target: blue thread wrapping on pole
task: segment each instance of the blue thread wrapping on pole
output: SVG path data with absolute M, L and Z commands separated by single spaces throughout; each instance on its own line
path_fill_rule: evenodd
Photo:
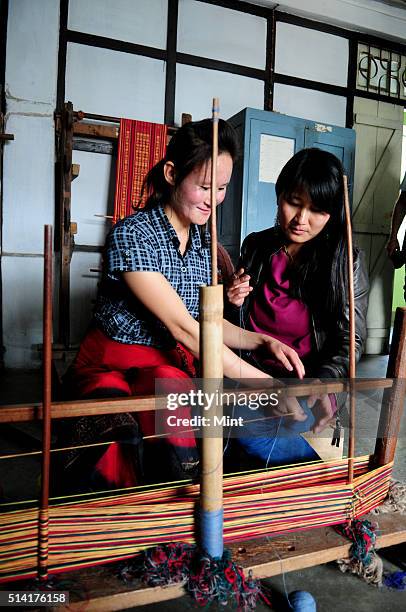
M 208 511 L 201 509 L 200 514 L 201 540 L 201 548 L 213 558 L 221 558 L 223 554 L 223 509 L 212 511 Z

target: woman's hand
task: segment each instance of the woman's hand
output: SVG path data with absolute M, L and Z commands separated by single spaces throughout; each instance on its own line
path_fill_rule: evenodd
M 313 413 L 316 420 L 313 429 L 313 433 L 320 433 L 326 428 L 333 417 L 334 413 L 330 398 L 328 394 L 322 394 L 316 395 L 317 394 L 309 396 L 307 403 L 308 407 L 313 409 Z M 312 382 L 323 382 L 318 379 Z
M 244 270 L 245 269 L 241 268 L 233 274 L 227 288 L 227 296 L 230 303 L 237 307 L 241 306 L 246 298 L 252 290 L 252 288 L 249 284 L 250 277 L 248 274 L 244 274 Z
M 299 379 L 303 379 L 305 374 L 305 368 L 296 351 L 287 345 L 276 339 L 270 336 L 262 335 L 262 347 L 276 359 L 291 373 L 295 369 Z
M 300 405 L 296 397 L 285 396 L 280 398 L 277 406 L 272 408 L 272 414 L 276 416 L 285 417 L 289 417 L 295 421 L 299 421 L 304 422 L 307 418 L 306 414 Z

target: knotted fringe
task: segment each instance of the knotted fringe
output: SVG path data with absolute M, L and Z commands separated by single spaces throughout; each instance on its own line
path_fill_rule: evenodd
M 395 512 L 399 513 L 403 515 L 406 514 L 406 484 L 396 480 L 392 480 L 389 486 L 388 494 L 383 503 L 372 511 L 373 514 L 381 514 Z
M 369 584 L 381 586 L 383 579 L 383 565 L 382 561 L 374 549 L 376 538 L 375 532 L 376 526 L 366 520 L 355 520 L 349 525 L 338 526 L 338 531 L 349 538 L 353 543 L 350 550 L 350 558 L 337 560 L 341 572 L 350 572 L 361 577 Z M 389 486 L 388 493 L 383 503 L 371 512 L 376 515 L 395 512 L 406 515 L 406 484 L 399 481 L 392 480 Z M 395 572 L 385 577 L 384 584 L 390 588 L 405 590 L 404 579 L 406 572 Z
M 341 559 L 337 561 L 339 568 L 343 573 L 350 572 L 359 576 L 364 579 L 367 583 L 376 586 L 382 586 L 383 570 L 383 562 L 374 549 L 376 538 L 375 529 L 377 527 L 367 520 L 355 520 L 347 525 L 342 525 L 337 528 L 339 532 L 346 536 L 352 541 L 352 545 L 350 549 L 350 557 L 347 559 Z
M 244 574 L 243 569 L 232 561 L 229 551 L 225 551 L 221 559 L 215 559 L 209 555 L 201 552 L 195 546 L 182 543 L 173 543 L 146 550 L 142 553 L 141 557 L 122 566 L 120 570 L 120 576 L 125 582 L 130 583 L 135 579 L 139 579 L 149 586 L 161 586 L 182 583 L 198 604 L 203 607 L 215 601 L 223 605 L 230 604 L 236 605 L 238 609 L 247 612 L 255 609 L 259 599 L 270 606 L 270 601 L 261 590 L 261 586 L 259 582 L 253 579 L 251 571 L 247 578 Z

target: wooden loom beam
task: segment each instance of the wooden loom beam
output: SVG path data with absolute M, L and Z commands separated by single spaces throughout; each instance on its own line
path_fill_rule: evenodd
M 119 136 L 119 127 L 115 125 L 98 124 L 79 122 L 75 122 L 73 128 L 73 132 L 74 136 L 83 136 L 104 139 L 113 140 L 117 140 Z
M 67 102 L 63 107 L 61 114 L 57 119 L 57 137 L 56 190 L 56 203 L 58 223 L 56 235 L 56 249 L 59 253 L 59 309 L 58 340 L 65 348 L 69 348 L 70 340 L 70 265 L 73 247 L 73 239 L 71 231 L 71 199 L 72 165 L 73 138 L 74 116 L 72 102 Z
M 120 118 L 112 116 L 88 113 L 81 111 L 74 111 L 73 113 L 75 120 L 73 126 L 73 132 L 74 136 L 81 136 L 105 139 L 116 141 L 119 137 L 119 130 Z M 186 113 L 182 113 L 181 120 L 182 125 L 191 121 L 192 119 L 191 115 Z M 167 126 L 169 139 L 178 129 L 176 126 Z
M 83 416 L 92 416 L 106 414 L 117 414 L 127 412 L 135 413 L 150 410 L 164 409 L 164 406 L 156 406 L 157 400 L 156 396 L 139 396 L 115 399 L 111 398 L 52 402 L 51 407 L 52 419 L 67 418 L 75 418 Z M 10 423 L 41 420 L 43 413 L 42 402 L 28 404 L 17 404 L 0 406 L 0 423 Z M 302 384 L 281 388 L 288 396 L 304 397 L 310 394 L 337 393 L 345 392 L 348 385 L 338 380 L 324 383 Z M 354 387 L 356 391 L 364 391 L 370 389 L 390 389 L 394 383 L 389 379 L 382 379 L 372 380 L 366 379 L 357 381 Z M 257 393 L 264 392 L 263 388 L 250 388 L 246 393 Z M 269 392 L 278 392 L 278 387 L 265 389 Z M 239 388 L 238 393 L 242 394 L 245 390 Z

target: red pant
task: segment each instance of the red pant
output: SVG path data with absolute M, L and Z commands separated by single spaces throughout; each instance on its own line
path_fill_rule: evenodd
M 92 328 L 83 341 L 72 368 L 73 393 L 77 396 L 83 398 L 91 396 L 96 391 L 106 390 L 106 398 L 109 391 L 119 391 L 127 395 L 153 395 L 155 391 L 155 379 L 166 379 L 164 392 L 180 392 L 193 387 L 191 376 L 195 376 L 194 358 L 185 348 L 178 344 L 175 349 L 164 351 L 149 346 L 124 344 L 110 339 L 99 329 Z M 155 411 L 145 411 L 136 413 L 144 436 L 155 435 Z M 195 447 L 194 434 L 176 435 L 176 428 L 165 429 L 170 434 L 167 439 L 172 444 L 185 447 Z M 176 416 L 183 418 L 190 416 L 190 409 L 185 407 L 176 409 Z M 164 414 L 170 414 L 165 409 L 162 413 L 163 424 L 165 421 Z M 184 383 L 190 380 L 190 385 Z

